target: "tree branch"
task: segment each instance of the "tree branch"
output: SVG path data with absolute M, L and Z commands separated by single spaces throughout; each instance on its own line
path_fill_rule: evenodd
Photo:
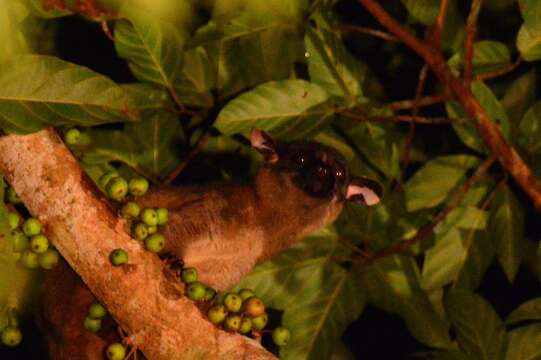
M 181 283 L 176 281 L 157 256 L 147 251 L 126 233 L 127 224 L 125 220 L 119 219 L 83 172 L 79 165 L 53 130 L 43 130 L 33 134 L 24 136 L 11 135 L 0 138 L 0 170 L 17 192 L 32 215 L 38 217 L 44 226 L 44 231 L 69 264 L 80 276 L 94 294 L 107 308 L 119 325 L 136 339 L 136 344 L 150 359 L 157 360 L 213 358 L 228 359 L 274 359 L 273 355 L 267 352 L 254 340 L 221 330 L 209 322 L 193 302 L 184 297 Z M 121 248 L 129 253 L 129 264 L 114 268 L 109 261 L 111 250 Z
M 410 109 L 417 107 L 429 106 L 441 103 L 451 99 L 450 95 L 444 94 L 436 94 L 438 95 L 433 95 L 422 97 L 418 100 L 414 99 L 403 100 L 397 101 L 390 103 L 390 108 L 394 111 Z
M 441 45 L 441 37 L 445 24 L 447 14 L 448 4 L 448 0 L 440 0 L 440 10 L 437 18 L 435 24 L 433 32 L 431 37 L 433 44 L 436 49 L 440 49 Z
M 476 35 L 477 25 L 477 21 L 481 6 L 481 0 L 473 0 L 472 3 L 470 13 L 467 20 L 466 31 L 465 51 L 464 56 L 464 81 L 465 85 L 469 88 L 472 81 L 473 75 L 473 68 L 474 46 L 475 39 Z
M 429 65 L 440 81 L 445 86 L 453 93 L 467 114 L 474 119 L 477 130 L 483 140 L 492 153 L 496 156 L 504 168 L 510 173 L 525 192 L 532 200 L 537 209 L 541 212 L 541 185 L 531 170 L 516 151 L 505 139 L 496 124 L 462 81 L 453 76 L 442 54 L 422 42 L 414 36 L 391 16 L 374 0 L 358 0 L 382 25 L 387 28 L 419 55 L 423 58 L 425 62 Z

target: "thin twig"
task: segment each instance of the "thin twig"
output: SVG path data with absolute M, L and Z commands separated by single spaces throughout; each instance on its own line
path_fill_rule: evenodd
M 536 208 L 541 212 L 541 184 L 529 167 L 514 148 L 510 145 L 488 113 L 473 95 L 470 88 L 465 86 L 464 82 L 454 76 L 442 54 L 429 45 L 422 42 L 412 34 L 394 18 L 375 0 L 358 0 L 377 20 L 404 43 L 424 59 L 441 82 L 462 106 L 466 114 L 474 121 L 478 133 L 492 153 L 496 155 L 500 163 L 512 176 L 533 202 Z
M 393 111 L 411 109 L 416 106 L 418 107 L 429 106 L 441 103 L 451 99 L 451 97 L 447 94 L 438 94 L 436 95 L 432 95 L 423 97 L 417 100 L 415 99 L 401 100 L 390 103 L 390 107 Z
M 415 124 L 417 119 L 419 118 L 418 113 L 419 108 L 418 104 L 424 90 L 428 73 L 429 67 L 425 64 L 422 68 L 419 74 L 419 78 L 417 86 L 416 91 L 414 102 L 414 106 L 412 111 L 413 121 L 410 122 L 408 134 L 405 140 L 404 147 L 404 151 L 402 159 L 402 173 L 401 180 L 403 180 L 405 174 L 405 170 L 409 163 L 409 158 L 411 145 L 415 134 Z
M 516 61 L 508 66 L 501 69 L 490 72 L 486 72 L 484 73 L 478 74 L 474 77 L 476 81 L 477 80 L 481 80 L 482 81 L 489 80 L 503 76 L 513 71 L 521 64 L 522 60 L 519 56 Z
M 466 31 L 466 36 L 464 58 L 464 74 L 463 76 L 465 85 L 469 88 L 473 77 L 473 68 L 474 48 L 474 44 L 476 35 L 477 25 L 478 16 L 480 11 L 481 5 L 482 0 L 473 0 L 472 3 L 470 13 L 467 20 Z
M 377 117 L 362 115 L 357 114 L 351 110 L 337 110 L 336 113 L 337 113 L 351 119 L 361 121 L 366 121 L 394 123 L 411 123 L 413 122 L 419 124 L 446 124 L 455 121 L 455 119 L 444 117 L 427 117 L 408 115 L 398 115 L 386 117 Z
M 484 161 L 475 172 L 461 187 L 456 190 L 447 204 L 434 218 L 433 220 L 420 228 L 414 236 L 400 241 L 380 251 L 374 253 L 368 257 L 360 260 L 361 264 L 365 265 L 369 264 L 378 259 L 395 254 L 402 253 L 431 234 L 435 227 L 445 219 L 448 214 L 460 204 L 464 197 L 474 184 L 476 184 L 496 161 L 496 157 L 492 155 Z
M 380 38 L 387 41 L 394 42 L 399 42 L 400 40 L 388 33 L 379 30 L 366 27 L 353 25 L 341 25 L 335 28 L 342 32 L 356 32 L 365 34 L 370 35 L 374 37 Z
M 207 143 L 210 136 L 209 132 L 204 132 L 198 139 L 195 145 L 189 152 L 186 156 L 177 166 L 174 170 L 167 178 L 165 181 L 165 184 L 169 184 L 173 182 L 176 178 L 186 167 L 189 163 L 204 147 Z
M 441 48 L 441 38 L 445 23 L 447 13 L 448 5 L 448 0 L 440 0 L 440 8 L 438 16 L 435 23 L 433 32 L 431 37 L 434 48 L 439 49 Z

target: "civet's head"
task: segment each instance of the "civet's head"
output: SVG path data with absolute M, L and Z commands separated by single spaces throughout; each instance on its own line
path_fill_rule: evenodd
M 333 149 L 318 143 L 302 141 L 288 143 L 275 141 L 263 131 L 258 129 L 253 129 L 250 138 L 252 146 L 263 155 L 266 164 L 290 174 L 295 185 L 311 197 L 325 199 L 336 199 L 340 201 L 352 201 L 371 206 L 380 202 L 383 191 L 381 185 L 376 181 L 367 178 L 352 176 L 343 156 Z

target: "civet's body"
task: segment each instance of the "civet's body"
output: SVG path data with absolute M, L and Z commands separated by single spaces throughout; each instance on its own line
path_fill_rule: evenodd
M 265 162 L 251 184 L 218 183 L 191 187 L 168 187 L 155 190 L 137 201 L 144 207 L 165 207 L 169 209 L 169 220 L 163 231 L 167 239 L 167 251 L 197 269 L 202 282 L 221 290 L 232 286 L 258 263 L 285 249 L 308 234 L 334 221 L 348 200 L 373 205 L 380 201 L 381 188 L 375 181 L 351 176 L 343 158 L 334 150 L 313 142 L 280 143 L 274 141 L 262 131 L 254 130 L 251 136 L 252 146 L 263 154 Z M 100 345 L 102 350 L 106 343 L 97 336 L 85 330 L 82 325 L 88 306 L 93 300 L 91 293 L 64 263 L 60 268 L 51 272 L 47 280 L 44 298 L 44 324 L 52 333 L 47 335 L 52 359 L 93 359 L 92 355 Z M 76 299 L 67 303 L 58 299 L 73 298 L 74 293 Z M 76 349 L 78 354 L 70 353 Z

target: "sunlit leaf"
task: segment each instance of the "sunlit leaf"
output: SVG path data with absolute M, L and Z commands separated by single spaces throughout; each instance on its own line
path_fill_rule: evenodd
M 5 130 L 11 132 L 26 133 L 36 131 L 46 126 L 73 125 L 89 126 L 137 119 L 138 114 L 132 100 L 119 86 L 109 79 L 86 68 L 62 61 L 53 57 L 34 55 L 19 55 L 3 66 L 0 75 L 0 126 Z
M 522 119 L 528 109 L 535 103 L 536 97 L 536 75 L 534 71 L 531 71 L 517 78 L 508 88 L 501 102 L 507 113 L 510 119 L 512 130 L 516 134 L 521 119 Z
M 459 345 L 463 352 L 473 359 L 486 360 L 494 360 L 503 359 L 507 345 L 507 336 L 505 328 L 501 320 L 491 306 L 484 299 L 472 292 L 460 289 L 462 290 L 453 290 L 448 293 L 445 300 L 445 304 L 448 317 L 455 329 Z
M 333 113 L 333 107 L 328 94 L 318 85 L 302 80 L 287 80 L 267 83 L 259 86 L 254 89 L 239 96 L 227 104 L 218 115 L 215 125 L 224 135 L 231 135 L 237 133 L 247 134 L 254 126 L 268 131 L 275 136 L 281 138 L 301 138 L 315 132 L 327 123 Z
M 117 21 L 115 28 L 115 46 L 119 56 L 127 60 L 133 74 L 141 81 L 161 86 L 168 89 L 177 103 L 183 102 L 179 96 L 175 87 L 181 78 L 183 62 L 183 52 L 186 35 L 173 24 L 163 21 L 135 11 L 127 12 L 128 20 Z
M 362 81 L 364 77 L 362 65 L 348 53 L 339 36 L 335 33 L 323 27 L 317 28 L 313 28 L 309 26 L 306 30 L 305 43 L 308 58 L 307 59 L 308 67 L 311 81 L 323 87 L 329 94 L 345 98 L 349 103 L 355 103 L 362 94 Z
M 85 132 L 91 139 L 90 145 L 74 146 L 74 150 L 82 152 L 82 161 L 88 164 L 101 164 L 113 161 L 120 161 L 140 172 L 155 177 L 166 177 L 176 166 L 180 160 L 182 146 L 184 142 L 183 135 L 179 122 L 175 115 L 164 111 L 159 111 L 137 123 L 127 124 L 123 130 L 107 129 L 92 129 Z
M 479 164 L 478 159 L 472 156 L 466 155 L 450 155 L 437 158 L 428 162 L 409 179 L 405 186 L 406 204 L 408 211 L 415 211 L 420 209 L 434 207 L 443 203 L 450 193 L 461 181 L 464 177 L 468 169 Z

